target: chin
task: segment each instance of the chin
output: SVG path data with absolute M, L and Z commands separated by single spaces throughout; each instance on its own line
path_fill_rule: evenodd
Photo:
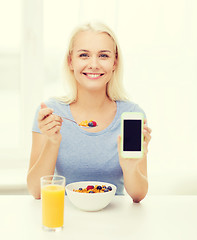
M 94 82 L 86 84 L 79 84 L 81 88 L 91 91 L 101 91 L 106 89 L 106 84 L 102 84 Z

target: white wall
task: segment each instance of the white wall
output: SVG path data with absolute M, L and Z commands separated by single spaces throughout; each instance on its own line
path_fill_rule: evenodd
M 197 158 L 195 150 L 197 146 L 197 130 L 195 121 L 197 117 L 196 107 L 197 99 L 197 49 L 196 45 L 197 39 L 197 28 L 194 26 L 197 21 L 197 17 L 195 13 L 197 9 L 197 3 L 194 1 L 140 1 L 122 6 L 124 9 L 120 18 L 119 30 L 125 58 L 125 81 L 133 100 L 137 102 L 143 107 L 147 114 L 149 125 L 153 130 L 149 153 L 148 164 L 150 184 L 150 192 L 172 192 L 179 193 L 183 186 L 184 191 L 197 193 L 197 176 Z M 128 26 L 125 31 L 121 26 L 121 22 L 127 22 Z

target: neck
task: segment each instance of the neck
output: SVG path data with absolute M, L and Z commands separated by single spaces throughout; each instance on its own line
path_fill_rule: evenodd
M 86 111 L 98 111 L 102 109 L 106 102 L 111 102 L 111 101 L 107 96 L 105 91 L 100 92 L 102 91 L 95 92 L 97 91 L 91 91 L 93 92 L 82 90 L 84 91 L 79 90 L 78 93 L 78 98 L 76 102 L 75 103 L 77 106 Z

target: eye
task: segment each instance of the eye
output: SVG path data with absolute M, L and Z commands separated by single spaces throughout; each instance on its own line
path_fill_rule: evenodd
M 83 53 L 79 55 L 79 57 L 84 58 L 88 57 L 88 54 L 84 53 Z
M 103 58 L 107 58 L 110 57 L 106 54 L 100 54 L 100 57 Z

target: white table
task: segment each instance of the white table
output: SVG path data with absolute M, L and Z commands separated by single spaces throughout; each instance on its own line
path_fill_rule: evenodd
M 129 196 L 116 196 L 112 202 L 103 210 L 96 212 L 84 212 L 75 208 L 65 196 L 65 224 L 63 232 L 54 233 L 44 232 L 41 227 L 41 201 L 33 199 L 31 195 L 8 195 L 2 195 L 0 198 L 0 239 L 5 240 L 32 240 L 48 240 L 52 239 L 77 240 L 85 239 L 98 240 L 133 240 L 164 240 L 186 240 L 197 239 L 197 196 L 148 196 L 139 204 L 133 203 Z

